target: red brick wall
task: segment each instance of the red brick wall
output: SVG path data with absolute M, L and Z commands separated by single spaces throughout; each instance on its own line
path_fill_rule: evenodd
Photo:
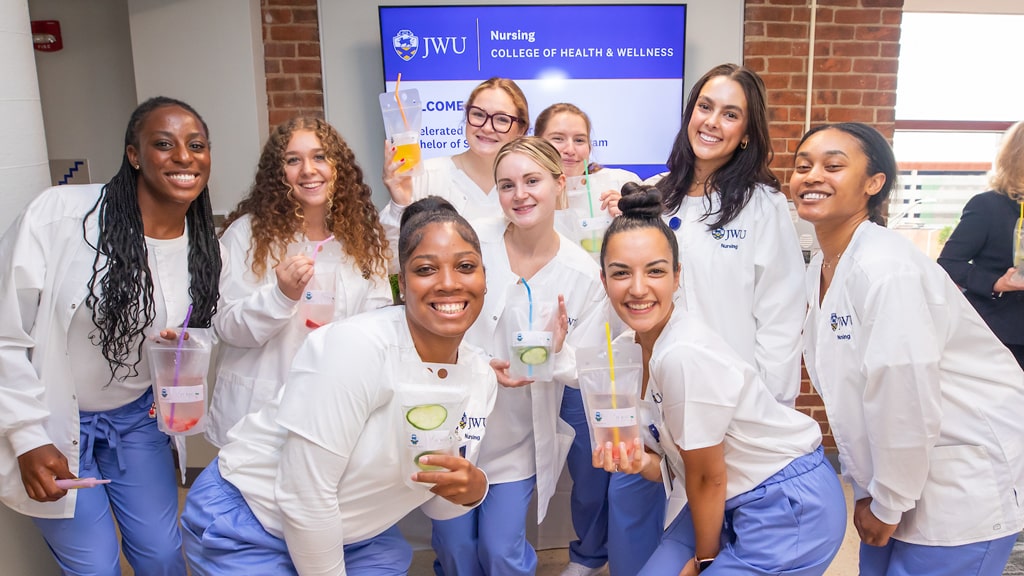
M 812 126 L 823 123 L 853 121 L 869 123 L 891 139 L 894 129 L 897 73 L 903 0 L 821 0 L 817 3 L 810 117 Z M 745 0 L 744 63 L 762 76 L 768 90 L 770 129 L 776 154 L 772 166 L 787 189 L 796 146 L 805 128 L 811 5 L 810 0 Z M 835 446 L 820 397 L 811 388 L 804 371 L 797 407 L 815 418 L 821 425 L 827 448 Z
M 261 0 L 261 6 L 269 121 L 271 128 L 295 116 L 302 115 L 323 116 L 324 112 L 318 19 L 317 0 Z

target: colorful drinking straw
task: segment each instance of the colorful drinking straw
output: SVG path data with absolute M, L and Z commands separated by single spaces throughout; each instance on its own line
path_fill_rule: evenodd
M 528 300 L 528 330 L 532 331 L 533 309 L 532 292 L 529 285 L 525 279 L 521 277 L 520 281 L 526 288 Z M 532 365 L 527 364 L 527 377 L 532 376 Z
M 617 398 L 614 367 L 612 339 L 611 336 L 610 325 L 607 321 L 605 324 L 608 353 L 608 358 L 610 374 L 610 379 L 611 401 L 612 409 L 617 409 Z M 618 427 L 614 427 L 612 431 L 613 433 L 613 439 L 614 449 L 618 449 L 620 441 L 620 431 Z
M 193 308 L 191 303 L 187 309 L 181 332 L 178 338 L 177 346 L 175 351 L 174 368 L 173 386 L 177 387 L 179 380 L 182 349 L 190 318 Z M 174 423 L 174 417 L 175 403 L 171 403 L 169 417 L 168 427 L 173 429 Z

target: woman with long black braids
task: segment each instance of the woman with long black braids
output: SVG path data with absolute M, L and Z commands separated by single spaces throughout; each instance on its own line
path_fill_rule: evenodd
M 217 305 L 220 259 L 209 197 L 210 153 L 207 124 L 188 104 L 159 96 L 140 104 L 129 120 L 121 169 L 107 184 L 57 187 L 45 191 L 26 208 L 0 242 L 0 411 L 0 498 L 7 506 L 33 518 L 65 574 L 120 574 L 119 549 L 113 519 L 117 519 L 127 560 L 139 575 L 185 575 L 177 519 L 177 492 L 169 437 L 157 430 L 144 334 L 159 332 L 162 338 L 175 338 L 192 304 L 189 327 L 208 327 Z M 110 479 L 106 486 L 70 491 L 59 488 L 55 481 L 77 477 Z

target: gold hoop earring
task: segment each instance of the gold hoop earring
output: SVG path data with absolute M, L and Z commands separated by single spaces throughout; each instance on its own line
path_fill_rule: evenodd
M 739 146 L 739 147 L 741 150 L 745 150 L 747 148 L 748 142 L 749 141 L 744 140 L 743 142 L 742 140 Z

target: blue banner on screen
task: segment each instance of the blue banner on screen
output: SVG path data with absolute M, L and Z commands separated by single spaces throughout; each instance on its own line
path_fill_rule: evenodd
M 379 8 L 386 90 L 393 91 L 398 73 L 402 75 L 401 88 L 418 88 L 424 105 L 421 139 L 424 157 L 453 155 L 465 150 L 463 102 L 481 80 L 494 76 L 514 79 L 527 95 L 532 119 L 549 104 L 571 101 L 586 112 L 592 119 L 592 160 L 610 166 L 627 166 L 643 177 L 662 171 L 681 117 L 686 17 L 686 5 L 519 5 L 515 6 L 399 6 Z

